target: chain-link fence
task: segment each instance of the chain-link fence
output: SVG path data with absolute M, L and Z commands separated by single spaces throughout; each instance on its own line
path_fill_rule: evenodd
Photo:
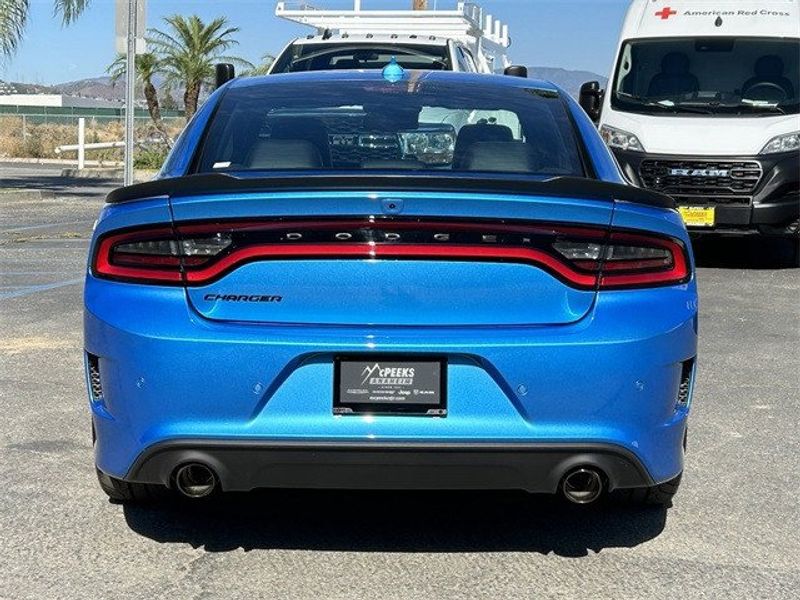
M 66 159 L 77 160 L 77 150 L 67 150 L 59 153 L 55 150 L 61 146 L 79 144 L 79 130 L 78 123 L 80 118 L 85 118 L 85 133 L 84 142 L 88 145 L 101 143 L 122 142 L 124 138 L 124 112 L 120 109 L 75 109 L 52 107 L 26 107 L 0 106 L 0 159 L 16 158 L 27 159 Z M 137 110 L 135 115 L 136 147 L 134 159 L 139 168 L 158 168 L 166 153 L 163 137 L 146 111 Z M 105 164 L 123 161 L 123 148 L 103 148 L 95 149 L 90 146 L 86 151 L 86 158 L 90 165 L 97 161 Z M 175 111 L 164 111 L 162 120 L 167 133 L 172 140 L 177 137 L 185 125 L 185 118 Z

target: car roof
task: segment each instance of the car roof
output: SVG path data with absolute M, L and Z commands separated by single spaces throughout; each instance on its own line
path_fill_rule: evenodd
M 565 94 L 564 90 L 549 81 L 509 76 L 447 71 L 409 70 L 408 69 L 404 81 L 424 81 L 428 83 L 443 83 L 466 86 L 473 85 L 495 86 L 509 88 L 535 89 Z M 299 84 L 334 81 L 371 82 L 384 80 L 381 70 L 377 69 L 371 70 L 344 69 L 340 70 L 326 70 L 275 74 L 253 77 L 235 78 L 229 85 L 235 88 L 248 87 L 261 85 L 294 82 Z

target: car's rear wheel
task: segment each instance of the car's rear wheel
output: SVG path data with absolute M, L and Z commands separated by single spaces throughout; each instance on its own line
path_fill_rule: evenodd
M 172 495 L 167 487 L 159 485 L 128 482 L 114 478 L 96 469 L 97 476 L 100 487 L 108 496 L 112 501 L 123 503 L 145 503 L 162 501 L 171 497 Z
M 635 504 L 669 506 L 679 489 L 682 477 L 682 472 L 674 478 L 666 482 L 655 486 L 625 489 L 616 491 L 615 495 L 622 500 Z

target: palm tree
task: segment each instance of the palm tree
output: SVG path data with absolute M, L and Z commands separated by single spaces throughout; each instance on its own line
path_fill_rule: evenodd
M 199 98 L 203 84 L 208 84 L 213 80 L 216 62 L 227 62 L 236 64 L 249 68 L 254 68 L 252 64 L 243 59 L 224 55 L 226 51 L 239 43 L 232 36 L 240 30 L 235 27 L 229 27 L 226 17 L 219 17 L 208 23 L 204 23 L 197 15 L 187 17 L 173 15 L 164 19 L 168 27 L 168 31 L 150 30 L 149 43 L 159 58 L 166 74 L 168 84 L 176 87 L 185 86 L 184 103 L 186 116 L 189 120 L 196 112 Z
M 9 56 L 14 53 L 23 35 L 27 22 L 30 6 L 30 0 L 0 0 L 0 56 Z M 64 25 L 72 23 L 83 11 L 89 4 L 91 0 L 54 0 L 54 11 L 56 15 L 60 15 Z
M 148 111 L 155 126 L 169 144 L 169 137 L 163 124 L 157 91 L 152 79 L 163 71 L 162 66 L 158 58 L 152 52 L 135 56 L 136 78 L 142 85 Z M 111 76 L 112 84 L 116 84 L 120 79 L 126 76 L 127 66 L 126 54 L 119 54 L 114 62 L 106 69 Z
M 266 54 L 261 57 L 261 62 L 252 69 L 246 71 L 241 74 L 246 77 L 266 75 L 271 67 L 275 60 L 274 56 L 270 54 Z

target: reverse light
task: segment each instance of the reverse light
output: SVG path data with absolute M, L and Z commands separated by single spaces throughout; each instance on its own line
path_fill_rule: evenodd
M 427 260 L 519 263 L 542 269 L 571 287 L 587 290 L 674 285 L 687 282 L 691 274 L 688 256 L 682 241 L 641 232 L 608 231 L 601 228 L 542 223 L 424 220 L 395 218 L 370 219 L 324 219 L 241 221 L 184 224 L 176 227 L 158 226 L 148 230 L 113 232 L 100 239 L 93 260 L 93 273 L 97 277 L 129 282 L 195 286 L 205 285 L 250 262 L 274 260 Z
M 774 154 L 793 151 L 800 149 L 800 132 L 795 132 L 774 137 L 769 141 L 761 151 L 760 154 Z
M 625 151 L 644 152 L 644 147 L 634 134 L 606 125 L 602 125 L 599 131 L 601 136 L 609 147 L 619 149 Z

